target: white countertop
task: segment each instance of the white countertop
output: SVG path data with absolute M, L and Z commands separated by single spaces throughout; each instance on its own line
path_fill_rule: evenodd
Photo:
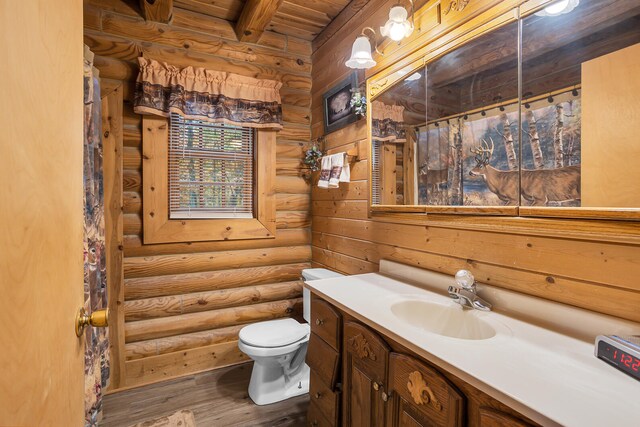
M 447 297 L 376 273 L 317 280 L 305 284 L 311 291 L 430 361 L 517 410 L 542 425 L 585 426 L 640 426 L 640 382 L 608 365 L 594 356 L 594 344 L 582 341 L 494 312 L 476 312 L 478 317 L 490 323 L 498 331 L 494 337 L 484 340 L 464 340 L 442 336 L 408 324 L 395 317 L 389 308 L 392 303 L 401 299 L 427 299 L 437 303 L 457 305 Z

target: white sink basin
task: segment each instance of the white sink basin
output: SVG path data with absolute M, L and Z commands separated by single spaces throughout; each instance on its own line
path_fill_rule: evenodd
M 471 310 L 465 310 L 460 306 L 452 304 L 446 305 L 423 300 L 403 300 L 392 304 L 390 308 L 393 315 L 400 320 L 414 327 L 426 330 L 432 333 L 448 337 L 467 340 L 483 340 L 491 338 L 497 334 L 493 326 L 478 317 L 478 312 Z

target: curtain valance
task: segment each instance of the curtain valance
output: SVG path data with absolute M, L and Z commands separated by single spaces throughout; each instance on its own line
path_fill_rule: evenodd
M 176 113 L 188 119 L 230 124 L 247 127 L 282 129 L 282 117 L 281 98 L 279 93 L 282 83 L 274 80 L 260 79 L 224 72 L 191 67 L 180 68 L 151 59 L 139 57 L 140 70 L 137 81 L 134 103 L 134 111 L 141 114 L 150 114 L 169 117 L 170 113 Z
M 406 132 L 403 114 L 406 107 L 397 105 L 388 105 L 380 101 L 373 101 L 371 109 L 372 119 L 372 139 L 378 141 L 401 142 L 406 141 Z

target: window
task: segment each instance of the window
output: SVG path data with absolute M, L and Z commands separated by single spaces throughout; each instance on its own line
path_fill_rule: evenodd
M 254 130 L 250 128 L 217 124 L 185 119 L 177 114 L 171 114 L 170 123 L 169 154 L 169 206 L 171 219 L 222 218 L 253 218 L 254 160 Z
M 172 115 L 169 119 L 157 116 L 145 115 L 143 119 L 143 154 L 142 175 L 143 197 L 143 240 L 145 244 L 181 242 L 274 238 L 276 229 L 275 188 L 276 130 L 245 128 L 184 119 L 177 115 Z
M 381 146 L 381 141 L 373 139 L 372 142 L 372 164 L 371 175 L 372 197 L 371 204 L 375 205 L 379 205 L 381 202 L 381 183 L 380 172 L 381 168 L 380 166 L 381 152 L 380 154 Z

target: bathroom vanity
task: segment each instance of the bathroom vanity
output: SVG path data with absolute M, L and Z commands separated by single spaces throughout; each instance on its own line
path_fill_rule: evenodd
M 628 334 L 638 330 L 636 324 L 522 296 L 503 290 L 481 287 L 479 292 L 499 309 L 493 312 L 463 309 L 446 295 L 446 286 L 453 283 L 452 277 L 384 261 L 380 268 L 385 274 L 369 274 L 311 282 L 305 285 L 314 295 L 311 307 L 311 334 L 307 358 L 311 370 L 309 426 L 453 426 L 608 425 L 627 425 L 640 418 L 640 405 L 622 397 L 639 393 L 640 383 L 595 358 L 589 330 L 596 325 L 602 331 Z M 556 316 L 573 319 L 576 325 L 554 330 L 550 327 Z M 539 325 L 547 319 L 547 329 L 534 324 L 535 312 L 540 316 Z M 389 272 L 403 269 L 405 277 L 390 277 Z M 518 311 L 526 322 L 510 315 Z

